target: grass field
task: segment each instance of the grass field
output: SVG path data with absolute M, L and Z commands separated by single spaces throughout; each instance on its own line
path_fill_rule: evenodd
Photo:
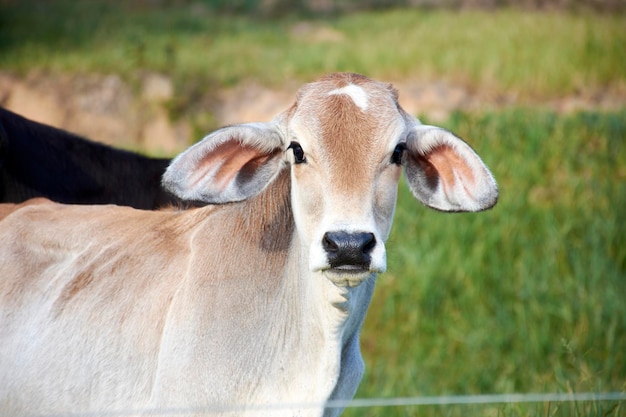
M 626 15 L 609 15 L 520 12 L 505 10 L 494 12 L 457 12 L 413 10 L 397 10 L 361 13 L 322 19 L 293 16 L 277 20 L 215 15 L 191 2 L 169 7 L 140 7 L 137 2 L 109 2 L 102 0 L 58 0 L 54 2 L 23 0 L 0 9 L 0 68 L 25 73 L 35 68 L 43 68 L 49 71 L 116 72 L 130 79 L 137 70 L 150 69 L 172 75 L 181 86 L 190 85 L 196 88 L 231 85 L 250 78 L 269 85 L 282 85 L 286 79 L 310 81 L 325 72 L 346 70 L 365 73 L 376 78 L 393 79 L 408 77 L 423 80 L 448 80 L 486 89 L 504 90 L 521 96 L 542 97 L 573 93 L 581 90 L 626 89 Z M 304 20 L 330 33 L 334 36 L 296 36 L 293 27 Z
M 478 214 L 442 214 L 420 206 L 402 183 L 393 232 L 388 244 L 389 272 L 380 277 L 361 339 L 367 370 L 357 398 L 460 394 L 626 391 L 626 103 L 623 111 L 564 114 L 529 108 L 508 108 L 494 112 L 473 114 L 455 113 L 442 125 L 467 140 L 491 167 L 499 183 L 502 199 L 492 211 Z M 34 69 L 55 72 L 117 72 L 131 81 L 135 72 L 147 69 L 170 74 L 180 90 L 231 85 L 250 78 L 267 85 L 280 85 L 287 78 L 308 81 L 327 71 L 347 70 L 362 72 L 379 79 L 400 78 L 451 80 L 478 89 L 510 92 L 537 100 L 588 91 L 626 91 L 626 15 L 536 13 L 505 10 L 490 13 L 411 10 L 361 13 L 311 21 L 340 35 L 334 40 L 312 41 L 291 35 L 293 26 L 303 18 L 295 16 L 274 20 L 219 16 L 187 6 L 175 8 L 149 8 L 95 0 L 57 3 L 22 1 L 0 7 L 0 70 L 24 74 Z M 626 416 L 626 402 L 587 402 L 583 403 L 348 409 L 346 416 Z

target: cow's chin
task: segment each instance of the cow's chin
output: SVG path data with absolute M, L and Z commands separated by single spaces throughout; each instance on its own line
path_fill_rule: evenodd
M 358 286 L 368 279 L 375 277 L 377 273 L 382 271 L 376 271 L 359 267 L 354 267 L 342 266 L 344 267 L 329 268 L 322 271 L 323 275 L 338 287 L 352 288 Z

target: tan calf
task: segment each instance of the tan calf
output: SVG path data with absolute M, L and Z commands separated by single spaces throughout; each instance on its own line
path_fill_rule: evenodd
M 46 202 L 0 208 L 0 321 L 0 414 L 10 416 L 155 409 L 163 411 L 192 407 L 218 407 L 223 411 L 232 406 L 236 415 L 336 416 L 341 409 L 297 406 L 353 397 L 364 370 L 357 337 L 374 288 L 376 274 L 386 270 L 385 242 L 390 231 L 402 165 L 413 194 L 426 205 L 442 211 L 483 210 L 496 204 L 497 190 L 493 176 L 469 146 L 444 129 L 422 125 L 399 107 L 393 87 L 355 74 L 332 74 L 301 89 L 293 106 L 270 122 L 231 126 L 216 131 L 177 157 L 164 175 L 163 184 L 179 198 L 217 204 L 185 211 L 144 211 L 114 206 L 67 206 Z M 269 409 L 254 408 L 278 402 L 295 406 Z

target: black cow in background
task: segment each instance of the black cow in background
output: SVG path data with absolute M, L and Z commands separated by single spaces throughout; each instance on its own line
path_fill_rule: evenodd
M 0 107 L 0 202 L 18 203 L 34 197 L 45 197 L 54 201 L 72 204 L 113 204 L 130 206 L 141 209 L 153 209 L 179 203 L 161 187 L 161 177 L 171 159 L 149 157 L 97 143 L 59 129 L 29 120 Z

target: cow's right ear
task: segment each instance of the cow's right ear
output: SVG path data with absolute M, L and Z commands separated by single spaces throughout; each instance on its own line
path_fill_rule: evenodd
M 196 201 L 212 204 L 218 204 L 245 200 L 259 193 L 276 177 L 282 166 L 283 140 L 276 122 L 268 123 L 252 123 L 225 127 L 209 135 L 176 157 L 164 173 L 162 181 L 164 188 L 183 200 Z
M 480 211 L 490 208 L 496 204 L 498 197 L 498 189 L 494 177 L 478 155 L 462 140 L 451 133 L 441 128 L 422 125 L 414 118 L 406 145 L 407 155 L 404 160 L 407 182 L 415 197 L 427 206 L 441 211 Z

